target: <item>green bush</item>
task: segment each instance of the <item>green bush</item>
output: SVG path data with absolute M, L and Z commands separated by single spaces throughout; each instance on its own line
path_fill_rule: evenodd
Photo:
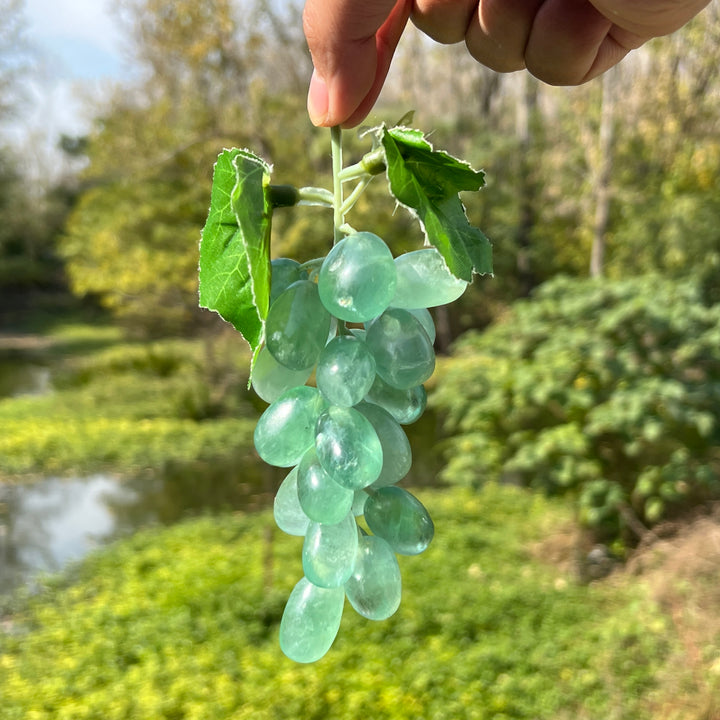
M 650 526 L 720 494 L 720 305 L 705 307 L 695 284 L 654 277 L 646 277 L 617 282 L 557 279 L 541 287 L 533 299 L 516 303 L 509 315 L 483 333 L 468 333 L 456 346 L 454 355 L 438 378 L 432 404 L 444 413 L 446 430 L 451 434 L 444 477 L 449 481 L 476 486 L 491 478 L 542 489 L 551 494 L 571 492 L 578 498 L 581 520 L 605 539 L 629 538 L 628 531 L 642 532 L 638 521 Z

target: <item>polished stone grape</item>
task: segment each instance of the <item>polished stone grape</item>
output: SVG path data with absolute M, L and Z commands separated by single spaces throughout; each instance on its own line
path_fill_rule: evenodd
M 351 508 L 354 500 L 353 491 L 340 485 L 332 479 L 319 463 L 314 446 L 310 448 L 304 455 L 298 467 L 297 490 L 299 504 L 305 514 L 313 521 L 331 524 L 339 522 L 347 515 Z
M 263 347 L 260 351 L 253 367 L 251 377 L 252 387 L 260 398 L 269 403 L 273 402 L 288 390 L 305 384 L 312 372 L 312 368 L 301 370 L 292 370 L 277 362 L 267 348 Z
M 281 467 L 290 467 L 298 464 L 307 450 L 313 446 L 315 439 L 315 428 L 318 419 L 328 405 L 316 388 L 301 386 L 287 391 L 266 409 L 257 422 L 254 433 L 254 445 L 261 458 L 269 464 Z
M 310 523 L 310 519 L 303 510 L 299 502 L 297 480 L 299 468 L 295 467 L 285 478 L 278 489 L 274 500 L 273 511 L 275 522 L 282 531 L 290 535 L 299 536 L 304 536 Z
M 270 305 L 292 284 L 308 277 L 303 272 L 300 265 L 297 261 L 287 258 L 278 258 L 271 261 L 271 282 Z
M 378 405 L 391 414 L 398 423 L 405 425 L 415 422 L 422 416 L 427 404 L 427 395 L 424 386 L 420 385 L 403 390 L 392 387 L 383 381 L 380 377 L 376 376 L 374 383 L 364 400 Z
M 428 335 L 431 343 L 434 343 L 436 338 L 436 330 L 434 321 L 428 309 L 424 308 L 419 308 L 417 309 L 409 309 L 408 311 L 419 320 L 424 329 Z
M 375 430 L 381 443 L 383 454 L 383 465 L 379 477 L 372 484 L 373 489 L 394 484 L 406 476 L 412 466 L 412 454 L 410 444 L 406 434 L 398 422 L 386 411 L 378 405 L 363 402 L 356 406 L 357 410 L 363 414 L 370 422 Z
M 424 248 L 420 250 L 404 254 L 395 259 L 397 274 L 396 291 L 391 303 L 393 307 L 409 309 L 434 307 L 452 302 L 462 295 L 468 284 L 452 275 L 439 252 L 434 248 Z
M 434 533 L 434 525 L 427 511 L 420 501 L 407 491 L 394 486 L 379 489 L 371 494 L 365 506 L 365 521 L 372 532 L 386 540 L 394 552 L 404 555 L 415 555 L 424 551 L 432 540 Z
M 280 625 L 279 635 L 280 647 L 289 659 L 302 663 L 310 663 L 319 660 L 330 648 L 337 634 L 341 621 L 345 594 L 342 587 L 328 589 L 315 586 L 304 576 L 296 585 L 291 593 L 284 610 Z
M 368 486 L 379 477 L 383 463 L 383 455 L 381 443 L 371 423 L 360 413 L 352 408 L 331 406 L 317 421 L 315 447 L 320 464 L 333 480 L 344 487 L 354 491 Z
M 350 577 L 355 559 L 358 545 L 358 530 L 353 514 L 349 512 L 343 520 L 335 524 L 311 523 L 306 533 L 302 553 L 302 562 L 304 574 L 308 580 L 319 587 L 330 588 L 342 586 Z
M 338 336 L 329 342 L 321 353 L 316 370 L 316 385 L 331 405 L 353 407 L 367 394 L 375 378 L 375 361 L 364 342 L 353 336 Z
M 270 307 L 266 323 L 266 340 L 267 348 L 277 362 L 292 370 L 305 370 L 315 365 L 328 338 L 331 320 L 330 316 L 320 301 L 316 284 L 308 280 L 301 280 L 289 286 Z
M 319 273 L 318 286 L 321 300 L 329 312 L 342 320 L 361 323 L 379 315 L 388 307 L 395 293 L 396 279 L 396 268 L 390 251 L 381 238 L 369 232 L 358 232 L 344 238 L 334 246 L 325 259 Z
M 365 504 L 368 498 L 367 493 L 363 490 L 356 490 L 354 493 L 354 497 L 351 511 L 355 517 L 364 515 L 364 510 Z
M 388 384 L 399 389 L 407 389 L 421 384 L 433 374 L 435 363 L 435 353 L 429 338 L 418 319 L 406 310 L 391 308 L 369 325 L 366 336 L 366 344 L 375 358 L 377 374 Z
M 361 615 L 372 620 L 384 620 L 394 614 L 399 607 L 402 591 L 401 575 L 396 556 L 386 541 L 376 536 L 362 535 L 359 539 L 357 553 L 352 574 L 345 585 L 345 592 L 353 608 Z

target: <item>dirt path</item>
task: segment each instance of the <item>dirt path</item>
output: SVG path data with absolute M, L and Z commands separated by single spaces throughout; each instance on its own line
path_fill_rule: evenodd
M 0 333 L 0 352 L 5 351 L 32 351 L 45 350 L 54 344 L 54 339 L 40 335 L 28 334 L 6 334 Z

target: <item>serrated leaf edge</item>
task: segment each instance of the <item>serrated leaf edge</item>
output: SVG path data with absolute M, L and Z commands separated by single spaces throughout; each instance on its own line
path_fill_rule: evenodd
M 424 223 L 415 209 L 407 205 L 398 199 L 393 192 L 389 174 L 389 164 L 386 159 L 386 167 L 385 174 L 389 192 L 396 203 L 396 207 L 403 207 L 419 224 L 424 237 L 424 247 L 434 247 L 439 250 L 430 240 Z M 422 131 L 415 128 L 403 126 L 395 126 L 390 128 L 384 123 L 371 130 L 377 132 L 380 144 L 382 147 L 381 134 L 385 132 L 391 133 L 395 129 L 408 130 L 419 134 L 424 142 L 426 142 L 432 152 L 436 152 L 435 148 Z M 472 283 L 475 275 L 480 275 L 471 268 L 469 281 L 462 277 L 457 276 L 450 269 L 441 251 L 440 254 L 443 264 L 450 274 L 465 282 Z M 464 160 L 455 157 L 444 151 L 437 151 L 445 154 L 468 168 L 474 173 L 479 172 L 483 174 L 483 182 L 481 186 L 484 187 L 484 171 L 475 169 L 471 164 Z M 464 203 L 460 199 L 460 203 L 463 214 L 470 225 Z M 494 278 L 494 272 L 484 273 Z

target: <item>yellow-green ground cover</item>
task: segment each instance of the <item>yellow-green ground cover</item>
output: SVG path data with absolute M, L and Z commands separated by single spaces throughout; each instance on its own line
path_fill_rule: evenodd
M 425 555 L 401 560 L 405 592 L 399 612 L 387 622 L 374 623 L 356 616 L 348 604 L 336 645 L 320 663 L 306 666 L 291 663 L 277 648 L 278 625 L 287 595 L 300 574 L 300 541 L 274 530 L 270 513 L 195 519 L 164 530 L 146 531 L 97 553 L 61 577 L 47 580 L 39 594 L 9 603 L 0 637 L 0 717 L 15 720 L 151 719 L 354 720 L 358 718 L 423 720 L 598 719 L 713 718 L 711 675 L 699 680 L 686 660 L 684 639 L 647 576 L 618 572 L 604 581 L 580 586 L 564 566 L 550 561 L 552 538 L 566 538 L 571 524 L 567 506 L 518 489 L 489 485 L 480 493 L 461 489 L 425 491 L 419 495 L 435 517 L 438 535 Z M 703 638 L 704 668 L 718 668 L 718 635 Z M 683 697 L 682 714 L 672 714 Z

